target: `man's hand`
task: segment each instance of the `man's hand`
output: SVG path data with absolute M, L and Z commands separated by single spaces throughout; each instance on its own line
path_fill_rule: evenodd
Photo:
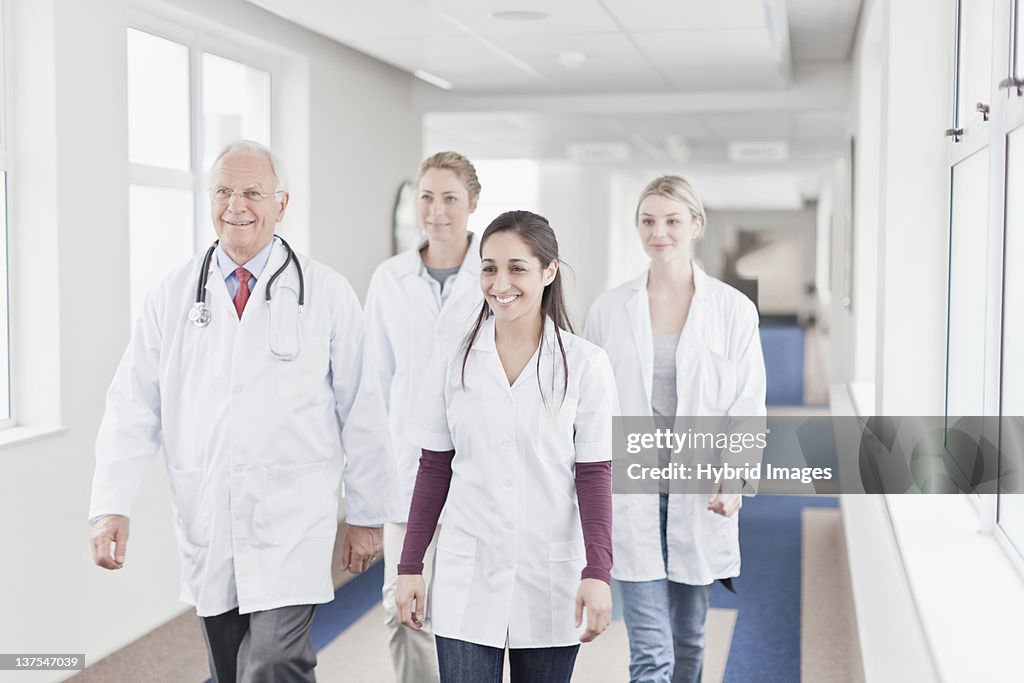
M 424 614 L 425 584 L 422 574 L 415 575 L 399 575 L 396 590 L 395 599 L 400 622 L 406 626 L 415 630 L 420 630 L 423 626 Z
M 362 573 L 376 560 L 382 549 L 382 528 L 348 526 L 343 545 L 342 564 L 345 569 L 355 574 Z
M 575 623 L 577 628 L 581 625 L 585 608 L 587 625 L 585 631 L 580 637 L 580 641 L 585 643 L 593 640 L 607 628 L 610 622 L 612 607 L 612 600 L 610 586 L 602 580 L 590 578 L 585 578 L 581 582 L 576 599 L 576 619 Z
M 95 564 L 109 570 L 121 569 L 124 565 L 129 533 L 129 518 L 122 515 L 108 515 L 96 522 L 90 540 L 92 553 Z M 115 545 L 113 555 L 111 553 L 111 544 Z

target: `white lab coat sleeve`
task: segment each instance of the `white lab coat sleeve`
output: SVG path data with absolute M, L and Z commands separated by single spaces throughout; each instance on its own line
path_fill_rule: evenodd
M 161 319 L 164 300 L 163 287 L 159 285 L 147 294 L 142 314 L 137 321 L 127 348 L 122 357 L 106 396 L 105 410 L 96 440 L 96 460 L 88 518 L 92 521 L 104 515 L 117 514 L 128 516 L 137 493 L 161 445 L 161 400 L 160 393 Z
M 762 416 L 766 414 L 766 376 L 763 353 L 761 347 L 757 311 L 751 301 L 745 299 L 744 304 L 737 313 L 737 331 L 736 338 L 738 343 L 737 368 L 737 395 L 727 413 L 733 416 Z
M 757 310 L 751 302 L 744 300 L 744 305 L 737 313 L 737 340 L 738 344 L 737 369 L 737 396 L 727 413 L 730 417 L 729 431 L 734 434 L 755 435 L 766 433 L 766 373 L 760 339 Z M 725 462 L 737 467 L 754 466 L 763 460 L 763 449 L 753 446 L 732 452 L 728 450 L 722 455 Z M 743 481 L 741 492 L 747 495 L 755 495 L 758 485 L 758 481 Z
M 368 371 L 362 359 L 365 349 L 364 320 L 356 295 L 347 281 L 342 281 L 343 285 L 336 294 L 339 313 L 335 317 L 330 350 L 331 371 L 337 414 L 341 424 L 341 441 L 346 456 L 343 477 L 348 523 L 357 526 L 378 526 L 390 520 L 397 505 L 395 486 L 397 472 L 391 454 L 385 406 L 377 377 Z
M 603 333 L 601 322 L 600 299 L 592 304 L 588 312 L 585 322 L 582 336 L 589 341 L 603 348 Z
M 436 345 L 420 388 L 412 420 L 406 427 L 405 433 L 410 442 L 422 449 L 437 451 L 446 451 L 454 449 L 453 441 L 448 422 L 446 388 L 451 355 Z M 461 365 L 461 351 L 451 362 Z
M 610 460 L 612 456 L 612 418 L 620 413 L 617 392 L 613 371 L 607 356 L 603 349 L 594 349 L 595 353 L 587 366 L 583 368 L 579 388 L 579 402 L 574 423 L 574 442 L 577 462 L 594 462 Z
M 401 302 L 385 301 L 386 275 L 379 267 L 371 279 L 367 293 L 365 307 L 366 335 L 366 352 L 364 362 L 369 364 L 369 369 L 378 379 L 385 406 L 390 407 L 391 403 L 390 396 L 391 386 L 396 370 L 395 352 L 385 322 L 388 312 L 383 307 L 389 304 L 395 306 Z M 390 312 L 393 316 L 395 311 Z

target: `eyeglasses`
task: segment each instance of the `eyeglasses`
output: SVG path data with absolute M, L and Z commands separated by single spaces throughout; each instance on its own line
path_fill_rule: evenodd
M 259 202 L 268 198 L 274 197 L 285 192 L 284 190 L 278 190 L 272 193 L 263 193 L 257 190 L 253 190 L 235 191 L 225 187 L 220 187 L 211 190 L 211 196 L 214 201 L 220 203 L 228 203 L 234 196 L 238 196 L 248 202 Z

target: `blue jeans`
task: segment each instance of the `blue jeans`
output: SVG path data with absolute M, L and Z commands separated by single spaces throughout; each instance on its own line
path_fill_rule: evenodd
M 439 636 L 435 636 L 441 683 L 501 683 L 504 659 L 504 649 L 487 646 Z M 509 649 L 510 674 L 512 683 L 569 683 L 578 651 L 579 645 L 560 647 Z
M 625 621 L 630 643 L 630 683 L 699 683 L 701 679 L 705 638 L 705 625 L 711 586 L 694 586 L 661 579 L 641 582 L 619 581 Z M 662 494 L 660 502 L 662 555 L 667 568 L 667 543 L 666 539 L 668 496 Z

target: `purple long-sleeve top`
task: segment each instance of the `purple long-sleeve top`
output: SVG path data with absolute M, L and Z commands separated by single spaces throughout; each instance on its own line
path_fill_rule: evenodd
M 398 574 L 422 574 L 425 552 L 435 532 L 440 514 L 447 498 L 452 476 L 452 462 L 455 450 L 440 452 L 423 449 L 412 497 L 406 534 Z M 587 561 L 580 578 L 594 578 L 610 583 L 612 562 L 612 549 L 611 530 L 612 526 L 611 461 L 575 463 L 575 484 L 582 526 Z

